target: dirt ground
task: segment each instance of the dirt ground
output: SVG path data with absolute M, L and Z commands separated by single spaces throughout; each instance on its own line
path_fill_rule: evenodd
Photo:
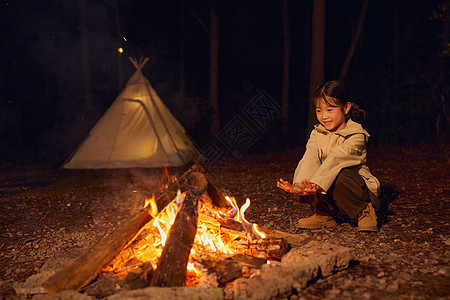
M 303 235 L 309 240 L 325 241 L 355 249 L 357 259 L 351 268 L 322 279 L 312 284 L 297 295 L 291 295 L 290 299 L 450 299 L 450 198 L 450 178 L 448 145 L 443 143 L 411 148 L 385 148 L 369 149 L 369 166 L 372 172 L 382 183 L 382 200 L 385 205 L 379 214 L 380 228 L 379 233 L 358 233 L 354 224 L 343 223 L 333 228 L 314 230 L 303 230 L 296 228 L 296 221 L 310 213 L 306 204 L 299 203 L 295 197 L 277 188 L 275 183 L 280 177 L 291 181 L 294 170 L 303 150 L 298 149 L 281 153 L 242 156 L 233 160 L 222 169 L 211 172 L 216 185 L 229 191 L 240 201 L 250 198 L 252 204 L 245 214 L 248 220 L 266 227 Z M 40 166 L 0 168 L 0 299 L 18 299 L 12 283 L 21 281 L 38 272 L 45 262 L 51 258 L 67 255 L 72 256 L 79 254 L 115 228 L 122 221 L 137 211 L 143 205 L 145 197 L 157 192 L 161 182 L 162 170 L 108 170 L 86 171 L 64 170 Z M 171 175 L 181 174 L 182 169 L 171 169 Z

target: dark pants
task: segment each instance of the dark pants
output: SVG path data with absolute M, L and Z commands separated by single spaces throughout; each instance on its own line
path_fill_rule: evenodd
M 341 170 L 333 184 L 328 191 L 327 194 L 318 194 L 306 196 L 300 196 L 301 201 L 309 204 L 313 212 L 327 214 L 335 215 L 340 213 L 352 219 L 358 216 L 358 215 L 371 201 L 376 210 L 379 206 L 379 200 L 377 196 L 368 189 L 363 178 L 358 173 L 358 168 L 346 168 Z

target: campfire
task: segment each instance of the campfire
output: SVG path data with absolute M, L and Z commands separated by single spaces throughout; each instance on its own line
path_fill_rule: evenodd
M 290 249 L 290 243 L 276 231 L 263 228 L 249 222 L 245 217 L 245 212 L 251 204 L 247 198 L 245 204 L 239 207 L 235 198 L 224 194 L 209 180 L 200 166 L 194 165 L 177 180 L 166 173 L 165 188 L 159 196 L 146 199 L 144 209 L 122 224 L 111 234 L 106 236 L 89 250 L 49 278 L 43 285 L 51 295 L 67 289 L 78 290 L 85 286 L 98 276 L 113 275 L 121 277 L 130 288 L 150 286 L 171 287 L 177 286 L 200 287 L 222 287 L 238 278 L 248 278 L 259 274 L 261 266 L 272 261 L 279 261 Z
M 251 205 L 248 198 L 245 204 L 239 208 L 234 197 L 225 196 L 230 209 L 215 210 L 206 205 L 200 205 L 197 229 L 186 267 L 186 278 L 184 282 L 186 286 L 216 287 L 238 277 L 247 277 L 255 273 L 260 266 L 268 261 L 278 259 L 287 252 L 288 246 L 273 240 L 262 241 L 267 236 L 258 229 L 257 224 L 252 224 L 245 219 L 245 210 Z M 153 221 L 146 224 L 132 241 L 107 265 L 103 267 L 100 273 L 112 273 L 125 279 L 138 280 L 143 285 L 157 284 L 157 280 L 150 281 L 155 274 L 154 270 L 158 270 L 158 265 L 170 231 L 176 219 L 177 214 L 186 198 L 187 191 L 182 193 L 179 189 L 177 195 L 162 211 L 158 212 L 154 196 L 146 201 L 146 206 L 150 205 Z M 220 268 L 224 261 L 241 261 L 249 254 L 254 262 L 250 265 L 250 257 L 247 258 L 247 266 L 238 267 L 231 276 L 228 271 L 226 278 Z M 241 226 L 243 230 L 235 229 L 226 226 L 227 223 L 235 224 L 234 228 Z M 171 284 L 165 281 L 162 285 Z

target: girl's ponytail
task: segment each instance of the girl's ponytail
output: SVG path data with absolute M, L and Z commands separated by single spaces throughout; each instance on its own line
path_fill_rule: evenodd
M 367 120 L 367 112 L 357 106 L 356 104 L 352 103 L 350 110 L 348 113 L 349 118 L 353 120 L 355 122 L 362 124 Z

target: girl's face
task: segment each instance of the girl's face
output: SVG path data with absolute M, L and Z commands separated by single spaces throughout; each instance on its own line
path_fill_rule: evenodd
M 339 102 L 337 100 L 330 97 L 325 96 L 327 100 L 327 102 L 334 105 L 327 104 L 323 99 L 319 99 L 316 104 L 316 116 L 318 120 L 327 130 L 331 131 L 335 131 L 340 130 L 345 128 L 347 123 L 346 116 L 345 116 L 349 111 L 351 107 L 351 103 L 347 102 L 343 107 L 334 104 Z

